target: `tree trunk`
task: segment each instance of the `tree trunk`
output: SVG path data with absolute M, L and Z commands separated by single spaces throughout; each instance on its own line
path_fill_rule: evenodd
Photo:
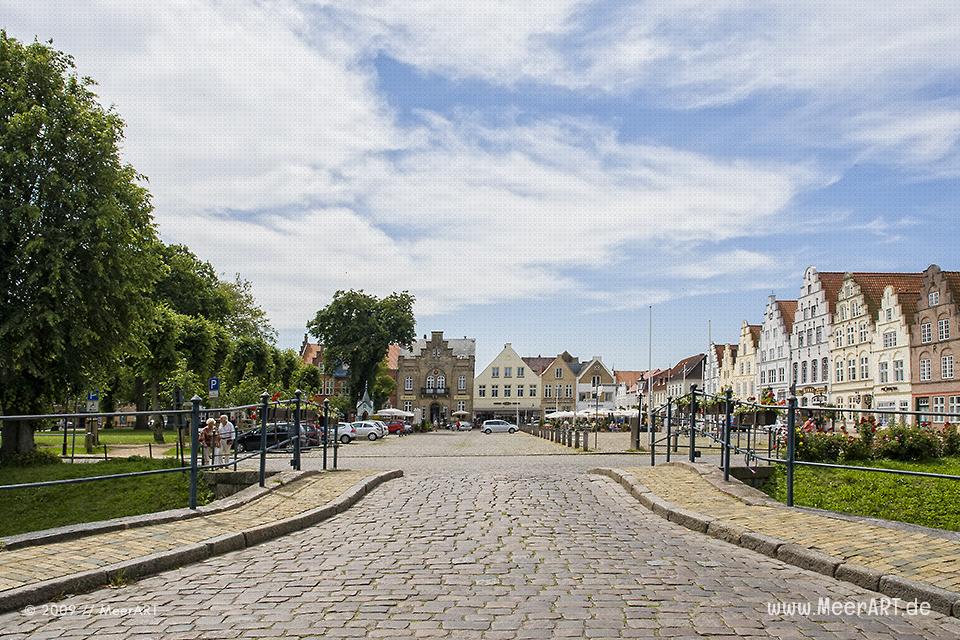
M 164 443 L 164 427 L 162 415 L 158 413 L 150 417 L 153 422 L 153 429 L 154 441 L 157 443 Z M 160 410 L 159 391 L 159 379 L 154 379 L 151 384 L 152 398 L 152 408 L 155 412 Z
M 17 421 L 3 421 L 2 426 L 2 447 L 0 447 L 0 458 L 5 458 L 12 455 L 33 452 L 36 448 L 34 437 L 35 424 L 31 422 L 19 420 Z

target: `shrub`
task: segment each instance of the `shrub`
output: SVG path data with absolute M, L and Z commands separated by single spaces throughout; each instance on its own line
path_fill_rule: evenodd
M 873 451 L 870 445 L 862 438 L 858 438 L 848 437 L 841 453 L 841 462 L 854 461 L 860 461 L 869 460 L 872 456 Z
M 960 432 L 958 432 L 957 426 L 947 423 L 941 433 L 942 447 L 942 452 L 944 456 L 954 456 L 960 454 Z
M 36 449 L 32 451 L 14 454 L 5 457 L 0 461 L 3 465 L 17 467 L 31 466 L 53 464 L 58 464 L 62 462 L 61 458 L 55 453 L 49 450 Z
M 806 433 L 798 429 L 796 437 L 796 459 L 813 462 L 826 462 L 831 463 L 839 461 L 847 446 L 848 437 L 842 434 L 832 434 L 815 432 Z
M 880 433 L 876 439 L 874 450 L 876 456 L 902 461 L 917 461 L 940 457 L 942 451 L 940 438 L 927 428 L 895 425 Z

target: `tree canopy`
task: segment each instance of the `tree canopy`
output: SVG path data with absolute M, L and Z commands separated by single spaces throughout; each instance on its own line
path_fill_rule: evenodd
M 374 384 L 377 367 L 385 356 L 391 343 L 409 346 L 415 336 L 414 297 L 408 292 L 394 293 L 381 299 L 360 290 L 341 291 L 336 292 L 330 304 L 318 311 L 315 318 L 307 324 L 310 333 L 324 345 L 324 357 L 326 369 L 331 370 L 339 363 L 349 364 L 350 375 L 349 384 L 351 401 L 355 403 L 362 396 L 365 384 L 370 384 L 371 394 L 375 392 Z

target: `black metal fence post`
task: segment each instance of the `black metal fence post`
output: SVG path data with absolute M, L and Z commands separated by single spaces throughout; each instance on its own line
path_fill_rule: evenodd
M 788 506 L 793 506 L 794 498 L 794 481 L 795 439 L 796 435 L 795 430 L 797 399 L 795 396 L 791 396 L 788 401 L 787 432 L 786 490 L 786 502 Z
M 323 402 L 324 422 L 323 429 L 323 440 L 322 463 L 322 469 L 327 471 L 327 459 L 328 451 L 329 431 L 328 427 L 329 421 L 329 399 L 325 399 Z
M 725 410 L 724 433 L 724 453 L 723 466 L 724 480 L 729 482 L 730 468 L 730 455 L 731 439 L 732 417 L 732 389 L 727 389 L 725 393 Z
M 334 424 L 333 431 L 334 436 L 333 441 L 333 453 L 332 466 L 334 470 L 338 470 L 338 450 L 340 445 L 339 432 L 339 419 L 338 417 Z
M 269 394 L 265 391 L 261 394 L 261 405 L 260 409 L 261 413 L 260 455 L 259 474 L 259 486 L 264 488 L 265 484 L 266 464 L 267 440 L 267 418 Z
M 185 466 L 183 435 L 183 416 L 179 412 L 176 416 L 178 435 L 177 443 L 179 451 L 179 457 L 181 466 Z M 174 394 L 175 407 L 178 411 L 183 408 L 183 402 L 184 402 L 182 389 L 176 386 Z
M 191 443 L 190 468 L 189 509 L 197 509 L 197 492 L 198 470 L 197 458 L 199 446 L 199 440 L 200 408 L 201 398 L 196 395 L 191 398 L 192 406 L 191 415 L 190 438 Z
M 695 462 L 695 445 L 696 423 L 696 393 L 697 385 L 691 385 L 690 398 L 690 419 L 689 450 L 689 462 Z
M 301 444 L 300 440 L 301 432 L 301 403 L 302 391 L 298 389 L 295 393 L 294 431 L 295 433 L 293 443 L 293 456 L 291 463 L 294 469 L 298 471 L 301 470 Z
M 666 443 L 666 455 L 665 459 L 668 464 L 671 460 L 671 438 L 673 437 L 672 428 L 672 400 L 668 398 L 668 403 L 666 409 L 665 425 Z

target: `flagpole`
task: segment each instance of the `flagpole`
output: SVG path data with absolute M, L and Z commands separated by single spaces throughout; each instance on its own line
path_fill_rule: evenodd
M 651 374 L 652 368 L 652 305 L 648 305 L 648 361 L 647 382 L 648 390 L 647 397 L 648 401 L 647 405 L 648 431 L 649 445 L 653 451 L 654 441 L 653 416 L 652 409 L 653 405 L 652 388 L 652 378 Z

